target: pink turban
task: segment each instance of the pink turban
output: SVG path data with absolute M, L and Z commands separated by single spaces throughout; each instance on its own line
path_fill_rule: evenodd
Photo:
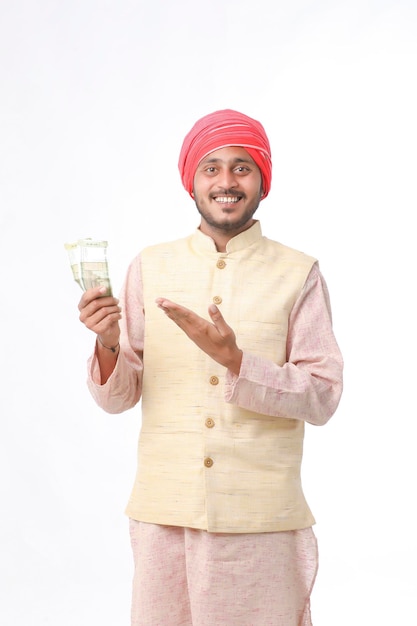
M 188 192 L 192 195 L 194 175 L 201 160 L 212 152 L 225 147 L 236 146 L 245 148 L 260 169 L 263 183 L 263 194 L 262 199 L 268 195 L 271 185 L 272 169 L 270 145 L 263 126 L 257 121 L 243 114 L 233 110 L 227 109 L 214 112 L 198 120 L 185 138 L 181 150 L 178 165 L 183 185 Z

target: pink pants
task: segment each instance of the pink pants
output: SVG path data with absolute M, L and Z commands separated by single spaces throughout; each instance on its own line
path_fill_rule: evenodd
M 294 531 L 254 534 L 224 534 L 171 526 L 162 526 L 130 520 L 131 541 L 135 566 L 132 603 L 132 626 L 311 626 L 310 598 L 318 566 L 317 542 L 312 528 Z

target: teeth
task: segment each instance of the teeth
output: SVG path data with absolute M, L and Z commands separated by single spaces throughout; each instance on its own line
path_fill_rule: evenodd
M 234 196 L 232 197 L 217 197 L 215 198 L 216 202 L 223 203 L 236 203 L 239 199 L 240 198 Z

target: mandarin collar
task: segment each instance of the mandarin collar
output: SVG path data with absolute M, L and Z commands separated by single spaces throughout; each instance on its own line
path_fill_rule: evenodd
M 203 252 L 207 252 L 221 254 L 228 254 L 245 249 L 261 240 L 262 234 L 260 222 L 257 219 L 254 224 L 249 228 L 231 239 L 226 246 L 226 252 L 219 253 L 216 248 L 214 240 L 209 236 L 201 232 L 201 231 L 198 227 L 192 235 L 193 244 L 198 251 Z

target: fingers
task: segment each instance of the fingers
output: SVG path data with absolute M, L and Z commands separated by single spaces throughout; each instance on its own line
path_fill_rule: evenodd
M 156 302 L 159 308 L 189 336 L 194 341 L 199 345 L 201 336 L 206 335 L 210 332 L 210 327 L 214 328 L 212 324 L 192 311 L 184 307 L 164 298 L 157 298 Z
M 234 334 L 231 328 L 225 321 L 220 311 L 216 305 L 211 304 L 208 309 L 213 325 L 209 324 L 209 322 L 192 311 L 184 307 L 164 298 L 156 298 L 157 306 L 162 309 L 166 315 L 191 336 L 202 332 L 209 333 L 213 340 L 215 337 L 211 331 L 216 330 L 220 338 L 227 338 Z
M 164 298 L 157 298 L 155 302 L 157 305 L 167 316 L 178 324 L 185 323 L 193 321 L 195 322 L 199 319 L 199 316 L 190 310 L 184 307 Z
M 177 322 L 191 322 L 196 323 L 200 320 L 206 322 L 204 319 L 192 311 L 176 303 L 164 298 L 157 298 L 155 301 L 158 306 L 171 319 Z M 211 304 L 208 309 L 211 319 L 216 327 L 227 329 L 229 328 L 224 319 L 217 306 L 213 304 Z
M 188 311 L 189 310 L 165 298 L 160 297 L 155 300 L 155 301 L 159 308 L 160 308 L 165 312 L 183 311 L 184 312 Z
M 156 301 L 157 306 L 186 333 L 191 340 L 202 350 L 217 362 L 231 370 L 235 374 L 239 374 L 242 357 L 242 351 L 237 347 L 235 334 L 233 330 L 225 321 L 221 313 L 216 305 L 212 304 L 207 308 L 212 322 L 201 317 L 192 311 L 164 298 L 157 298 Z
M 105 287 L 96 287 L 88 289 L 84 292 L 79 302 L 78 307 L 80 311 L 84 308 L 90 303 L 94 301 L 95 299 L 104 297 L 107 290 Z
M 103 288 L 93 288 L 86 291 L 83 295 L 78 306 L 80 312 L 79 319 L 86 327 L 98 334 L 102 334 L 108 332 L 115 325 L 121 318 L 121 309 L 118 304 L 118 299 L 111 296 L 103 296 Z

